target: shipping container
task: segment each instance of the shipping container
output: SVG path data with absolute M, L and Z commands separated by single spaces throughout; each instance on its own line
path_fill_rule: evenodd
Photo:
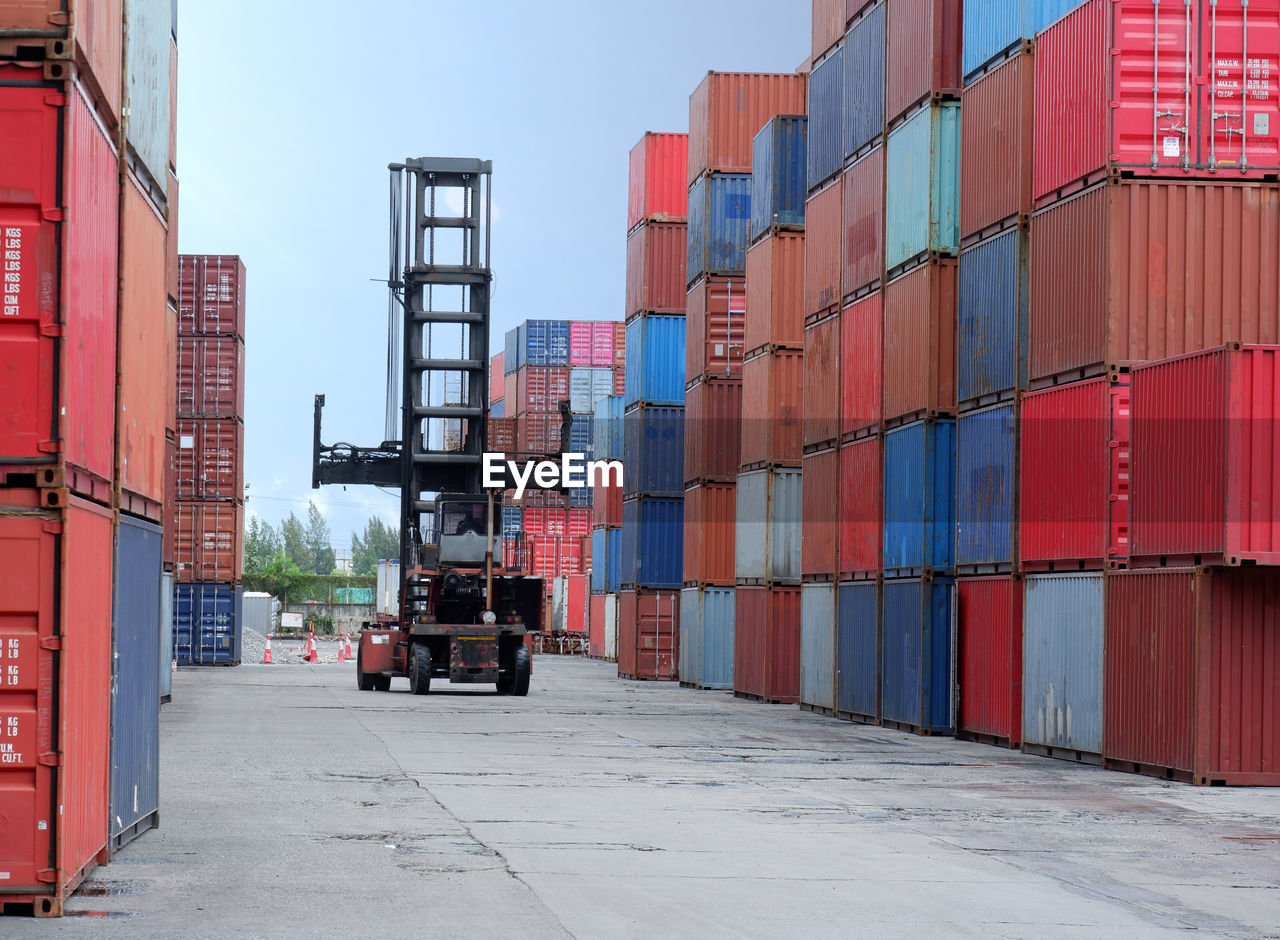
M 1038 201 L 1048 202 L 1113 170 L 1124 175 L 1161 176 L 1182 180 L 1213 175 L 1227 181 L 1275 176 L 1280 166 L 1280 114 L 1277 109 L 1280 75 L 1280 0 L 1190 0 L 1176 14 L 1146 0 L 1089 0 L 1037 36 L 1035 63 L 1035 194 Z
M 1029 283 L 1029 246 L 1026 230 L 1021 227 L 1005 231 L 961 251 L 958 266 L 957 306 L 958 310 L 958 348 L 957 401 L 961 411 L 1011 398 L 1027 385 L 1027 366 Z
M 865 148 L 879 140 L 883 132 L 885 92 L 886 3 L 875 3 L 861 15 L 848 31 L 845 43 L 842 137 L 844 161 L 861 153 Z
M 609 551 L 609 528 L 595 528 L 592 532 L 592 548 L 591 591 L 597 594 L 608 593 L 610 589 L 608 578 L 610 556 Z
M 733 585 L 735 578 L 735 550 L 737 497 L 735 483 L 708 483 L 687 488 L 684 493 L 683 582 L 685 586 L 702 585 Z
M 567 367 L 569 363 L 569 322 L 562 320 L 527 320 L 514 330 L 508 332 L 508 347 L 505 351 L 505 368 L 513 371 L 525 366 L 546 367 Z M 510 337 L 513 331 L 516 335 L 513 344 Z
M 839 449 L 833 446 L 825 450 L 807 453 L 802 460 L 802 528 L 801 572 L 804 580 L 834 580 L 838 568 L 840 532 L 844 523 L 839 514 L 841 490 Z
M 1103 747 L 1104 605 L 1104 574 L 1097 572 L 1027 575 L 1025 583 L 1023 638 L 1023 750 L 1051 756 L 1098 763 Z
M 743 388 L 741 379 L 705 378 L 696 381 L 686 389 L 683 478 L 686 484 L 701 482 L 731 482 L 735 480 L 740 462 L 742 427 L 741 417 Z
M 497 405 L 505 399 L 505 352 L 500 352 L 491 357 L 490 364 L 490 375 L 489 396 L 491 408 Z
M 1280 460 L 1280 368 L 1280 347 L 1231 345 L 1134 368 L 1131 377 L 1132 488 L 1129 503 L 1130 564 L 1243 564 L 1280 565 L 1280 496 L 1274 470 Z
M 242 589 L 234 584 L 179 583 L 175 587 L 174 610 L 174 651 L 179 665 L 237 665 L 241 662 L 242 614 Z
M 628 408 L 624 418 L 625 432 L 623 463 L 625 469 L 623 491 L 626 497 L 635 495 L 678 497 L 684 493 L 683 466 L 685 431 L 685 414 L 683 406 L 667 406 L 639 403 Z
M 843 178 L 839 178 L 825 188 L 810 197 L 806 206 L 805 281 L 805 313 L 806 321 L 818 318 L 838 309 L 843 296 L 841 281 L 843 270 L 841 255 L 841 241 L 843 225 Z
M 626 326 L 626 344 L 627 350 L 624 404 L 628 407 L 637 402 L 665 405 L 682 405 L 684 400 L 685 320 L 684 316 L 646 315 L 632 320 Z
M 172 697 L 173 653 L 173 621 L 174 577 L 171 571 L 163 571 L 161 577 L 161 594 L 160 607 L 161 611 L 159 644 L 160 648 L 158 667 L 159 700 L 161 704 L 169 703 Z
M 798 583 L 801 577 L 801 552 L 803 532 L 802 470 L 769 467 L 739 474 L 736 488 L 735 580 L 740 584 L 775 584 Z
M 689 587 L 681 591 L 680 624 L 681 653 L 679 667 L 681 682 L 700 689 L 733 689 L 733 679 L 735 596 L 733 587 Z
M 1019 747 L 1021 740 L 1023 650 L 1022 637 L 1024 586 L 1021 577 L 1012 575 L 957 579 L 957 672 L 959 708 L 956 721 L 957 737 L 1013 748 Z
M 624 438 L 624 412 L 622 396 L 614 395 L 597 402 L 595 409 L 595 424 L 593 434 L 594 452 L 597 459 L 620 460 L 623 454 Z
M 604 658 L 608 661 L 616 662 L 618 657 L 618 635 L 619 629 L 618 618 L 619 594 L 607 594 L 604 600 Z
M 837 441 L 840 436 L 841 387 L 842 371 L 841 345 L 842 339 L 840 316 L 830 316 L 806 327 L 804 337 L 804 382 L 802 442 L 806 450 Z
M 537 508 L 527 508 L 522 511 L 522 531 L 530 535 L 542 535 L 561 536 L 566 535 L 567 516 L 565 509 Z
M 1032 150 L 1033 63 L 1031 53 L 1019 53 L 967 87 L 962 97 L 960 189 L 960 240 L 962 245 L 978 241 L 1022 221 L 1032 210 L 1031 184 Z
M 593 593 L 589 599 L 588 646 L 588 655 L 594 659 L 604 659 L 605 601 L 608 595 Z
M 618 675 L 623 678 L 639 679 L 678 680 L 678 668 L 680 591 L 675 590 L 626 590 L 618 594 Z
M 844 580 L 863 580 L 877 577 L 882 570 L 883 526 L 883 478 L 884 468 L 883 439 L 877 434 L 841 446 L 839 454 L 838 573 Z
M 843 164 L 843 133 L 844 47 L 840 46 L 832 50 L 811 72 L 809 83 L 809 113 L 812 119 L 807 150 L 807 181 L 809 191 L 816 190 L 840 171 Z
M 6 680 L 0 693 L 0 715 L 14 744 L 0 767 L 0 811 L 5 820 L 4 862 L 8 877 L 0 884 L 0 904 L 31 904 L 40 915 L 61 915 L 63 902 L 101 858 L 110 836 L 108 823 L 113 529 L 111 510 L 71 496 L 63 509 L 44 509 L 39 491 L 10 489 L 3 492 L 5 506 L 0 519 L 0 637 L 0 659 Z
M 751 300 L 744 317 L 744 353 L 751 353 L 765 346 L 780 346 L 797 350 L 803 346 L 805 256 L 806 235 L 802 232 L 784 232 L 780 231 L 761 239 L 747 252 L 745 288 Z
M 1152 361 L 1231 342 L 1270 343 L 1280 342 L 1280 269 L 1275 265 L 1276 245 L 1280 243 L 1280 190 L 1271 185 L 1134 182 L 1100 185 L 1035 213 L 1031 234 L 1030 378 L 1033 385 L 1100 373 L 1107 364 Z
M 954 580 L 948 577 L 883 581 L 880 641 L 881 661 L 881 722 L 886 725 L 925 734 L 949 734 L 954 732 L 953 683 L 953 628 Z
M 553 584 L 551 627 L 552 633 L 587 633 L 589 596 L 588 576 L 579 574 L 566 574 L 555 578 Z
M 956 0 L 890 0 L 887 12 L 886 35 L 885 119 L 889 125 L 921 102 L 946 97 L 958 97 L 963 85 L 962 54 L 962 4 Z
M 885 265 L 891 275 L 930 254 L 955 255 L 959 247 L 960 103 L 944 102 L 918 111 L 888 135 L 886 165 Z
M 595 407 L 598 402 L 612 395 L 613 381 L 612 369 L 608 367 L 574 367 L 568 371 L 568 397 L 571 412 L 590 415 L 594 413 Z
M 751 176 L 747 174 L 710 174 L 694 184 L 689 193 L 688 239 L 685 274 L 687 284 L 693 284 L 698 278 L 708 274 L 741 275 L 745 269 L 745 254 L 750 238 L 751 200 Z
M 864 294 L 879 287 L 882 282 L 884 270 L 885 192 L 885 148 L 879 144 L 850 165 L 843 175 L 842 246 L 842 291 L 846 299 Z
M 768 463 L 795 467 L 799 465 L 802 450 L 803 378 L 803 352 L 779 349 L 759 353 L 743 362 L 743 383 L 741 465 L 745 467 L 761 463 Z
M 955 512 L 955 421 L 929 419 L 889 431 L 884 437 L 884 511 L 883 567 L 887 577 L 900 577 L 950 573 L 954 565 Z
M 800 662 L 801 672 L 799 698 L 802 707 L 834 714 L 835 709 L 836 603 L 835 584 L 827 582 L 803 584 L 801 594 L 801 641 Z
M 400 568 L 400 559 L 379 559 L 377 563 L 375 598 L 375 607 L 377 615 L 385 615 L 397 618 L 401 615 L 399 600 Z M 504 509 L 503 514 L 504 535 L 508 534 L 508 517 L 513 513 L 512 509 Z M 514 533 L 519 533 L 519 509 L 510 516 L 515 522 Z M 274 629 L 274 618 L 272 624 Z
M 621 585 L 628 587 L 653 588 L 680 588 L 683 582 L 683 499 L 638 496 L 624 499 L 621 544 Z
M 494 416 L 491 409 L 491 416 L 487 424 L 487 447 L 490 452 L 508 454 L 516 452 L 517 426 L 517 419 Z
M 590 560 L 588 556 L 591 546 L 590 537 L 549 535 L 527 537 L 529 563 L 528 574 L 546 578 L 570 574 L 581 574 L 590 570 Z
M 242 419 L 244 415 L 245 387 L 245 343 L 240 338 L 199 335 L 183 335 L 178 338 L 177 361 L 177 414 L 179 418 L 203 418 Z
M 799 587 L 738 586 L 735 590 L 733 689 L 736 695 L 770 703 L 796 703 L 799 698 L 800 676 L 800 651 L 801 591 Z
M 646 132 L 629 153 L 628 217 L 627 232 L 633 231 L 643 220 L 660 221 L 684 220 L 687 208 L 689 139 L 687 134 Z
M 173 516 L 173 508 L 177 500 L 179 455 L 179 442 L 174 434 L 166 433 L 165 442 L 165 496 L 163 504 L 162 517 L 164 524 L 164 530 L 162 538 L 162 559 L 164 570 L 171 572 L 176 568 L 176 533 L 172 524 Z
M 179 255 L 178 260 L 179 293 L 178 298 L 178 329 L 180 334 L 219 334 L 244 338 L 246 329 L 246 269 L 240 257 L 235 255 Z
M 753 147 L 750 238 L 753 243 L 766 234 L 781 229 L 803 229 L 805 208 L 807 163 L 807 118 L 803 116 L 779 115 L 768 122 L 755 137 Z
M 234 582 L 240 579 L 242 572 L 243 520 L 243 505 L 238 502 L 178 502 L 174 508 L 174 526 L 176 533 L 176 575 L 179 581 Z
M 161 526 L 121 514 L 116 547 L 112 634 L 111 734 L 110 761 L 110 850 L 113 854 L 142 833 L 159 825 L 159 664 L 161 619 Z
M 601 487 L 593 487 L 593 509 L 592 522 L 593 526 L 620 527 L 622 523 L 622 506 L 623 498 L 621 486 L 612 485 Z
M 513 411 L 518 414 L 533 413 L 558 413 L 560 402 L 570 400 L 570 369 L 563 367 L 543 367 L 525 366 L 516 372 L 516 395 Z
M 689 289 L 686 299 L 684 376 L 686 384 L 706 376 L 741 375 L 747 312 L 745 281 L 743 277 L 707 276 L 696 281 Z
M 126 123 L 128 144 L 159 191 L 161 201 L 166 188 L 170 154 L 170 91 L 169 87 L 170 43 L 172 32 L 172 0 L 130 0 L 125 6 L 125 31 L 129 39 L 124 45 L 128 119 Z
M 973 83 L 1011 57 L 1016 56 L 1037 33 L 1080 4 L 1081 0 L 963 0 L 963 69 L 966 82 Z
M 1017 540 L 1019 524 L 1018 479 L 1018 418 L 1016 404 L 1007 403 L 962 415 L 956 422 L 956 493 L 955 566 L 959 572 L 969 574 L 990 574 L 1015 570 L 1018 558 Z
M 812 7 L 812 35 L 811 58 L 816 61 L 828 52 L 843 37 L 845 21 L 845 0 L 814 0 Z
M 650 222 L 637 227 L 627 238 L 625 297 L 625 316 L 629 318 L 641 312 L 680 314 L 684 313 L 687 281 L 688 225 L 683 222 Z
M 521 360 L 524 352 L 526 343 L 522 335 L 526 326 L 522 323 L 506 332 L 504 336 L 504 374 L 514 374 L 520 366 L 524 364 Z M 514 393 L 508 390 L 506 396 L 514 400 Z
M 926 417 L 954 414 L 956 405 L 956 340 L 958 263 L 954 258 L 933 258 L 889 282 L 884 291 L 884 311 L 883 418 L 887 424 L 900 424 Z
M 593 442 L 594 416 L 589 413 L 584 414 L 573 414 L 569 417 L 567 444 L 566 449 L 568 453 L 584 454 L 587 459 L 593 458 Z M 585 493 L 585 488 L 578 490 L 570 490 L 568 496 L 572 499 L 575 492 Z M 562 420 L 562 429 L 564 424 Z
M 1276 610 L 1280 608 L 1280 572 L 1266 568 L 1244 570 L 1199 568 L 1117 572 L 1108 577 L 1105 658 L 1104 758 L 1107 767 L 1190 781 L 1200 785 L 1280 785 L 1280 736 L 1274 719 L 1275 687 L 1280 671 L 1280 648 L 1276 644 Z
M 177 421 L 177 440 L 174 478 L 176 498 L 184 500 L 237 500 L 243 498 L 244 480 L 244 427 L 240 421 L 223 419 L 193 419 Z
M 807 92 L 807 74 L 781 74 L 709 72 L 690 97 L 687 182 L 691 185 L 706 172 L 733 173 L 751 173 L 752 139 L 774 115 L 806 114 Z
M 614 353 L 613 365 L 615 370 L 615 383 L 621 378 L 624 372 L 626 363 L 626 324 L 621 322 L 613 323 L 614 335 L 613 345 Z M 615 394 L 622 394 L 621 390 L 615 385 Z
M 528 413 L 519 415 L 516 419 L 517 433 L 516 442 L 518 452 L 529 456 L 540 455 L 550 456 L 561 453 L 562 416 L 558 414 Z
M 505 399 L 499 399 L 491 402 L 489 412 L 491 418 L 501 419 L 505 417 Z
M 883 412 L 883 309 L 882 294 L 878 291 L 858 300 L 843 309 L 841 316 L 841 345 L 840 428 L 842 441 L 876 433 L 880 429 Z
M 1019 551 L 1023 569 L 1059 569 L 1099 568 L 1123 562 L 1128 554 L 1130 451 L 1130 387 L 1099 378 L 1030 393 L 1023 397 L 1021 407 L 1019 473 Z
M 875 580 L 842 583 L 838 586 L 836 638 L 837 673 L 836 678 L 836 708 L 838 716 L 867 723 L 877 722 L 879 715 L 879 681 L 880 583 Z

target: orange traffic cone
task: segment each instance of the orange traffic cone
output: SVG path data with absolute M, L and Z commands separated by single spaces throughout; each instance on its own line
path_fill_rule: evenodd
M 308 638 L 307 651 L 304 657 L 305 661 L 316 664 L 319 660 L 314 634 L 309 633 Z
M 345 637 L 346 655 L 347 660 L 354 659 L 354 654 L 352 648 L 350 636 Z
M 337 662 L 341 663 L 345 661 L 346 657 L 345 634 L 340 634 L 339 644 L 337 654 Z
M 262 660 L 263 664 L 272 664 L 273 662 L 271 643 L 269 636 L 266 640 L 266 644 Z

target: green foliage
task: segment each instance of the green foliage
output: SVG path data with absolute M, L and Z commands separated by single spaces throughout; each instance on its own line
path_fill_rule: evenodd
M 307 575 L 303 573 L 295 563 L 282 552 L 275 555 L 260 571 L 251 576 L 257 585 L 251 589 L 267 592 L 277 597 L 285 604 L 296 600 L 295 596 L 307 580 Z M 250 577 L 245 577 L 244 584 L 249 587 Z
M 386 525 L 378 516 L 371 516 L 363 533 L 352 533 L 352 560 L 354 573 L 358 575 L 375 575 L 377 562 L 381 559 L 393 559 L 399 557 L 399 533 L 398 528 Z
M 280 535 L 269 523 L 263 522 L 255 515 L 251 519 L 245 533 L 244 570 L 246 574 L 264 571 L 273 558 L 284 550 Z
M 308 551 L 304 526 L 291 510 L 288 518 L 281 523 L 281 536 L 283 553 L 302 571 L 313 572 L 314 556 Z
M 313 502 L 308 501 L 308 517 L 303 533 L 305 549 L 309 558 L 310 566 L 299 563 L 303 569 L 321 575 L 332 574 L 336 567 L 336 556 L 330 545 L 331 534 L 322 514 Z
M 243 575 L 244 590 L 272 593 L 284 603 L 294 604 L 312 602 L 330 604 L 357 603 L 362 596 L 372 597 L 376 587 L 376 578 L 371 576 L 327 575 L 318 575 L 297 571 L 294 565 L 295 575 L 282 587 L 284 580 L 271 570 Z

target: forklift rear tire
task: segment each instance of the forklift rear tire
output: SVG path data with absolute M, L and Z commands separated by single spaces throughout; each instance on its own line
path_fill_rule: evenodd
M 376 690 L 378 675 L 365 673 L 362 668 L 362 661 L 358 652 L 357 657 L 357 686 L 360 691 L 371 691 Z
M 515 660 L 515 671 L 514 682 L 510 694 L 517 696 L 527 696 L 529 689 L 531 674 L 531 657 L 528 647 L 522 643 L 516 651 Z
M 429 692 L 432 663 L 429 649 L 425 643 L 415 643 L 411 648 L 408 666 L 408 672 L 411 693 L 415 695 L 424 695 Z
M 373 687 L 375 691 L 386 692 L 390 690 L 391 682 L 391 677 L 384 675 L 377 675 L 373 677 Z

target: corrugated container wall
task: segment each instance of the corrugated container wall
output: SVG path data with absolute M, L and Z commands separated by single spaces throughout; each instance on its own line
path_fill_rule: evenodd
M 237 582 L 242 575 L 243 509 L 239 503 L 225 502 L 202 503 L 192 502 L 178 502 L 174 508 L 174 526 L 176 533 L 176 576 L 182 581 Z
M 629 591 L 620 592 L 618 604 L 618 675 L 624 678 L 674 680 L 678 678 L 679 610 L 680 604 L 679 591 Z
M 689 290 L 686 299 L 684 380 L 688 383 L 704 376 L 728 376 L 741 374 L 747 311 L 747 298 L 744 277 L 707 276 L 695 282 Z
M 1018 493 L 1018 418 L 1016 405 L 1009 403 L 964 414 L 956 421 L 956 501 L 955 566 L 965 573 L 981 574 L 1014 570 L 1018 558 L 1017 539 L 1019 518 Z
M 944 102 L 921 110 L 888 134 L 886 179 L 885 266 L 891 273 L 929 253 L 955 255 L 959 246 L 960 106 L 959 102 Z
M 839 550 L 839 540 L 842 524 L 838 510 L 841 495 L 839 451 L 833 446 L 829 449 L 806 454 L 803 460 L 802 507 L 803 515 L 801 549 L 802 554 L 801 571 L 805 580 L 834 580 L 837 569 Z
M 593 414 L 596 404 L 603 399 L 611 397 L 614 379 L 612 369 L 605 367 L 574 367 L 569 370 L 568 381 L 568 396 L 571 412 L 578 414 Z
M 753 142 L 750 239 L 755 241 L 774 227 L 802 228 L 804 224 L 807 164 L 807 117 L 779 115 L 768 122 L 756 136 Z
M 844 48 L 839 46 L 810 73 L 808 114 L 812 117 L 807 156 L 807 181 L 810 192 L 816 189 L 840 171 L 843 161 L 842 123 L 844 80 Z
M 842 137 L 844 160 L 857 155 L 880 137 L 883 131 L 884 116 L 886 3 L 878 3 L 858 19 L 848 32 L 845 43 Z
M 951 733 L 955 730 L 952 703 L 952 609 L 954 601 L 954 580 L 949 578 L 890 580 L 883 582 L 880 672 L 881 718 L 885 723 L 922 733 Z
M 621 545 L 621 582 L 623 586 L 649 588 L 680 588 L 683 581 L 683 498 L 659 498 L 640 496 L 624 500 Z
M 163 201 L 167 190 L 170 149 L 170 39 L 172 32 L 172 0 L 130 0 L 125 6 L 126 31 L 128 36 L 126 74 L 129 114 L 127 125 L 129 147 L 134 150 L 151 178 L 154 193 Z M 163 275 L 159 280 L 163 290 Z
M 955 472 L 955 420 L 920 421 L 885 433 L 884 450 L 884 524 L 883 565 L 887 576 L 903 576 L 951 572 L 954 562 Z
M 122 0 L 101 0 L 93 3 L 69 5 L 61 0 L 24 0 L 6 5 L 0 39 L 10 40 L 17 60 L 30 57 L 33 62 L 46 56 L 46 39 L 72 40 L 74 48 L 66 58 L 73 58 L 79 65 L 78 77 L 111 123 L 119 121 L 122 60 Z
M 179 293 L 178 298 L 178 334 L 220 334 L 244 337 L 246 329 L 246 268 L 238 255 L 179 255 L 178 260 Z
M 624 403 L 627 407 L 638 401 L 654 404 L 680 405 L 684 402 L 685 320 L 684 316 L 644 316 L 632 320 L 626 327 L 626 344 L 627 352 Z
M 695 381 L 686 391 L 684 438 L 684 482 L 688 484 L 708 481 L 731 482 L 736 478 L 740 461 L 742 429 L 741 410 L 743 389 L 741 380 L 708 378 Z
M 886 31 L 886 65 L 885 94 L 886 122 L 890 124 L 920 102 L 935 96 L 958 96 L 962 87 L 962 4 L 956 0 L 893 0 L 888 5 Z
M 957 400 L 961 408 L 977 407 L 1010 397 L 1027 385 L 1029 274 L 1029 247 L 1026 229 L 1019 227 L 1001 233 L 961 251 L 958 268 L 958 351 Z
M 956 259 L 940 258 L 931 260 L 890 281 L 884 291 L 884 319 L 883 416 L 887 422 L 893 423 L 936 415 L 949 415 L 955 413 L 957 266 Z
M 857 580 L 873 578 L 880 574 L 882 567 L 883 529 L 883 481 L 884 465 L 882 436 L 874 435 L 842 446 L 839 453 L 840 482 L 838 528 L 839 533 L 838 572 L 842 579 Z
M 709 72 L 690 97 L 689 124 L 688 184 L 692 183 L 705 172 L 747 173 L 751 171 L 752 141 L 756 133 L 776 114 L 806 114 L 807 94 L 807 74 L 781 74 Z
M 836 655 L 837 661 L 836 690 L 836 707 L 838 716 L 873 722 L 879 715 L 879 682 L 880 582 L 872 580 L 839 584 L 837 599 Z
M 799 587 L 782 588 L 740 587 L 734 591 L 735 602 L 734 691 L 774 703 L 795 703 L 799 698 L 801 592 Z
M 975 82 L 995 68 L 1008 57 L 1015 55 L 1040 31 L 1080 4 L 1081 0 L 963 0 L 963 70 L 967 82 Z
M 843 296 L 841 281 L 843 270 L 841 254 L 841 238 L 843 226 L 843 179 L 839 178 L 825 188 L 810 197 L 806 209 L 805 294 L 805 317 L 809 320 L 838 309 Z
M 241 659 L 242 590 L 231 584 L 209 584 L 177 583 L 175 587 L 174 612 L 174 652 L 179 665 L 236 665 Z
M 237 337 L 209 335 L 181 335 L 177 342 L 177 416 L 181 418 L 211 418 L 238 419 L 244 416 L 245 386 L 245 342 Z
M 842 376 L 841 341 L 841 317 L 830 316 L 806 327 L 804 349 L 803 445 L 807 448 L 836 441 L 840 436 L 841 380 Z
M 845 0 L 813 0 L 812 9 L 812 36 L 811 55 L 813 59 L 818 59 L 842 38 L 845 22 Z
M 685 585 L 733 585 L 735 576 L 736 494 L 734 483 L 709 483 L 690 487 L 685 490 L 684 565 L 683 581 Z
M 178 420 L 174 471 L 175 497 L 184 500 L 233 500 L 243 498 L 243 481 L 244 426 L 237 420 L 192 420 Z
M 798 466 L 802 452 L 803 372 L 803 351 L 776 349 L 771 352 L 761 353 L 743 362 L 743 382 L 741 462 L 743 466 L 764 462 L 794 466 Z
M 629 153 L 628 232 L 632 231 L 642 220 L 683 220 L 687 209 L 688 135 L 679 133 L 659 133 L 647 132 Z
M 959 233 L 963 242 L 990 234 L 1009 221 L 1032 211 L 1033 82 L 1034 78 L 1033 57 L 1029 54 L 1018 54 L 968 86 L 962 96 Z
M 1024 584 L 1019 576 L 1002 575 L 993 577 L 965 578 L 957 580 L 957 673 L 960 690 L 956 732 L 959 736 L 1015 748 L 1021 744 L 1023 648 L 1022 637 Z
M 686 261 L 688 246 L 688 226 L 684 223 L 649 222 L 632 231 L 627 240 L 625 295 L 626 316 L 630 317 L 642 311 L 677 314 L 684 312 L 686 287 Z
M 840 418 L 842 439 L 864 436 L 879 430 L 883 414 L 883 305 L 881 292 L 877 291 L 847 306 L 841 313 L 841 397 Z
M 691 284 L 701 276 L 708 274 L 741 275 L 745 269 L 745 255 L 750 236 L 752 177 L 748 174 L 715 174 L 702 177 L 689 191 L 688 246 L 685 275 L 687 284 Z
M 706 587 L 686 590 L 697 592 L 697 632 L 695 636 L 697 664 L 696 686 L 705 689 L 732 689 L 733 683 L 735 619 L 735 593 L 732 587 Z M 682 636 L 687 623 L 681 609 L 681 624 Z
M 834 712 L 835 704 L 836 597 L 834 583 L 804 583 L 801 592 L 801 649 L 800 658 L 801 674 L 799 700 L 803 705 Z
M 569 322 L 562 320 L 527 320 L 517 328 L 516 361 L 514 366 L 508 360 L 505 367 L 512 370 L 525 366 L 548 367 L 567 367 L 569 363 Z
M 802 500 L 802 470 L 768 468 L 741 473 L 737 480 L 736 499 L 735 577 L 739 583 L 775 583 L 800 581 L 803 498 Z
M 638 495 L 679 497 L 684 493 L 683 467 L 685 411 L 683 407 L 652 405 L 642 402 L 627 410 L 624 418 L 625 432 L 623 456 L 625 496 Z
M 759 241 L 747 251 L 746 288 L 750 300 L 744 316 L 744 352 L 749 353 L 767 345 L 799 349 L 803 343 L 805 256 L 806 235 L 802 232 L 777 232 Z
M 505 385 L 504 381 L 505 373 L 505 352 L 499 352 L 490 359 L 490 377 L 489 396 L 491 407 L 504 400 L 505 394 Z
M 876 146 L 849 167 L 843 175 L 842 246 L 842 290 L 846 300 L 874 289 L 882 282 L 884 270 L 885 147 Z

